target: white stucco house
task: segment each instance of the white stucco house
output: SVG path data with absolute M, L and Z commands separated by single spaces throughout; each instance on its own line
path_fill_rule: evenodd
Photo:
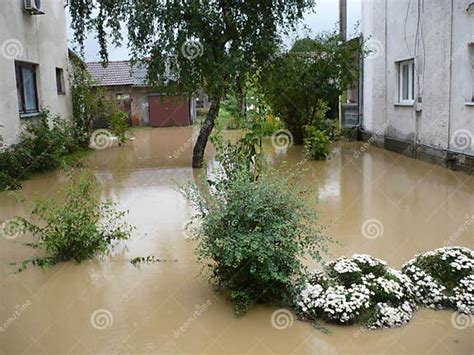
M 35 117 L 42 109 L 46 109 L 65 118 L 71 115 L 72 105 L 67 73 L 68 55 L 66 22 L 63 0 L 5 0 L 1 2 L 0 13 L 0 131 L 3 141 L 3 145 L 9 145 L 16 142 L 23 123 Z
M 362 31 L 366 46 L 371 52 L 363 61 L 362 94 L 362 119 L 360 123 L 363 138 L 392 150 L 417 158 L 472 173 L 474 163 L 474 0 L 363 0 L 362 5 Z

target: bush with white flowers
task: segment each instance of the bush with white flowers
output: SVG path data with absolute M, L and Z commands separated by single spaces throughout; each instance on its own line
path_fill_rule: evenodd
M 300 287 L 296 297 L 296 308 L 302 318 L 310 320 L 322 319 L 341 324 L 350 324 L 361 320 L 370 328 L 384 328 L 401 326 L 409 321 L 416 307 L 413 291 L 413 284 L 407 276 L 394 269 L 387 267 L 386 262 L 368 255 L 356 254 L 352 258 L 342 257 L 332 262 L 324 264 L 323 271 L 310 272 Z
M 418 303 L 430 308 L 437 309 L 452 308 L 461 312 L 474 315 L 474 251 L 465 247 L 445 247 L 421 254 L 416 255 L 415 258 L 407 262 L 402 268 L 402 272 L 412 280 L 414 287 L 415 296 Z

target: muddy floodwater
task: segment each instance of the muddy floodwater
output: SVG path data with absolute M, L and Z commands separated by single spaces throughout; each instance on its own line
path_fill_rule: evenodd
M 195 242 L 187 240 L 182 228 L 193 211 L 177 190 L 179 186 L 194 180 L 198 174 L 190 168 L 193 134 L 193 127 L 156 129 L 146 128 L 132 130 L 134 140 L 124 146 L 95 151 L 84 161 L 103 185 L 103 196 L 115 200 L 121 209 L 129 209 L 128 219 L 137 227 L 130 240 L 116 247 L 110 255 L 80 264 L 63 263 L 43 272 L 32 267 L 21 273 L 12 273 L 16 268 L 9 264 L 31 257 L 36 251 L 24 245 L 32 236 L 22 235 L 14 239 L 0 238 L 0 354 L 173 353 L 226 353 L 365 354 L 376 353 L 399 354 L 474 354 L 474 322 L 471 316 L 468 326 L 455 322 L 452 311 L 419 310 L 409 324 L 397 329 L 370 331 L 358 326 L 326 326 L 329 335 L 287 315 L 287 322 L 276 327 L 272 325 L 273 307 L 256 306 L 243 318 L 235 318 L 231 304 L 214 293 L 194 255 Z M 330 225 L 327 233 L 341 243 L 331 247 L 332 258 L 355 253 L 371 254 L 398 268 L 417 253 L 450 244 L 474 247 L 474 177 L 415 160 L 374 147 L 367 147 L 358 142 L 344 142 L 333 145 L 330 160 L 323 162 L 308 162 L 301 183 L 312 189 L 320 201 L 321 221 Z M 23 196 L 31 203 L 36 196 L 44 196 L 60 191 L 65 182 L 64 173 L 52 172 L 37 176 L 24 183 Z M 278 166 L 285 160 L 292 166 L 303 158 L 302 147 L 291 147 L 288 152 L 274 151 L 269 140 L 264 143 L 269 162 Z M 27 217 L 27 211 L 10 193 L 1 192 L 0 197 L 0 222 L 19 214 Z M 169 261 L 134 266 L 129 261 L 132 257 L 150 255 Z M 363 226 L 374 220 L 381 222 L 364 231 Z M 210 148 L 206 158 L 211 161 L 213 152 Z

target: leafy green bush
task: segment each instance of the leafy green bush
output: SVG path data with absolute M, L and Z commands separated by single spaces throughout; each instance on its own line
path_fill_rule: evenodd
M 242 111 L 238 101 L 235 95 L 229 95 L 226 99 L 221 102 L 221 105 L 218 118 L 218 122 L 226 129 L 234 130 L 235 129 L 241 129 L 244 127 L 245 119 L 242 115 Z
M 415 291 L 418 303 L 430 308 L 438 309 L 449 308 L 453 308 L 465 313 L 474 314 L 474 251 L 465 247 L 445 247 L 417 255 L 414 258 L 403 265 L 402 270 L 413 282 L 415 286 Z
M 221 106 L 219 112 L 216 123 L 220 128 L 225 129 L 232 130 L 239 129 L 243 128 L 244 122 L 243 118 L 237 115 L 232 114 L 224 104 L 227 101 L 224 101 Z
M 196 186 L 185 189 L 185 195 L 200 213 L 194 217 L 200 221 L 199 225 L 194 231 L 194 237 L 199 240 L 197 254 L 199 259 L 209 263 L 213 279 L 228 292 L 237 314 L 244 314 L 254 302 L 282 303 L 289 300 L 292 281 L 303 273 L 304 269 L 301 259 L 308 254 L 319 261 L 321 252 L 326 252 L 328 238 L 323 236 L 317 222 L 317 214 L 304 195 L 304 191 L 299 189 L 295 176 L 285 178 L 270 172 L 260 174 L 257 179 L 248 178 L 252 175 L 246 165 L 234 160 L 235 167 L 230 178 L 225 175 L 213 182 L 204 182 L 206 190 L 199 190 Z
M 109 128 L 114 135 L 118 138 L 119 145 L 120 145 L 126 142 L 126 138 L 125 133 L 128 128 L 128 115 L 124 112 L 116 108 L 115 110 L 111 110 L 108 120 Z
M 47 110 L 37 118 L 31 121 L 25 126 L 25 130 L 20 135 L 18 144 L 0 150 L 0 190 L 9 189 L 15 189 L 20 187 L 20 181 L 28 177 L 33 173 L 44 171 L 60 166 L 63 161 L 63 157 L 75 151 L 79 148 L 73 135 L 74 130 L 72 123 L 57 116 L 52 117 Z
M 104 103 L 106 97 L 106 93 L 105 89 L 95 86 L 95 83 L 90 74 L 84 67 L 83 63 L 77 58 L 72 58 L 71 63 L 71 69 L 69 72 L 69 81 L 71 85 L 72 107 L 72 116 L 74 128 L 72 132 L 75 140 L 81 148 L 86 148 L 89 146 L 94 120 L 99 120 L 103 119 Z
M 301 38 L 295 41 L 291 49 L 276 56 L 263 68 L 260 77 L 260 86 L 265 95 L 267 101 L 275 114 L 283 120 L 287 129 L 291 131 L 295 145 L 300 145 L 304 143 L 305 133 L 304 127 L 313 123 L 317 111 L 321 100 L 332 103 L 337 102 L 340 94 L 357 82 L 359 66 L 359 59 L 363 52 L 363 45 L 361 40 L 343 41 L 338 32 L 319 34 L 314 38 Z M 321 130 L 326 131 L 321 127 L 317 127 Z
M 20 267 L 20 271 L 27 267 L 30 263 L 44 267 L 50 266 L 59 262 L 73 260 L 79 263 L 98 254 L 106 252 L 113 242 L 129 238 L 132 228 L 127 222 L 123 221 L 126 212 L 115 210 L 115 204 L 110 201 L 100 202 L 97 185 L 91 173 L 83 173 L 78 177 L 69 176 L 69 183 L 65 189 L 65 197 L 61 199 L 37 200 L 31 214 L 41 221 L 39 226 L 25 219 L 23 221 L 25 228 L 39 238 L 38 242 L 34 246 L 44 251 L 45 256 L 38 258 L 25 260 Z
M 319 130 L 313 126 L 305 126 L 306 138 L 304 139 L 305 153 L 309 158 L 316 160 L 322 160 L 326 159 L 330 152 L 330 141 L 327 135 L 324 131 Z

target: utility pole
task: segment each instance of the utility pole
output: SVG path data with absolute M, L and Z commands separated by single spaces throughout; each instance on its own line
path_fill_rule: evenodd
M 347 41 L 347 0 L 339 0 L 339 31 L 342 37 L 343 41 Z
M 344 43 L 347 39 L 347 0 L 339 0 L 339 32 Z M 343 97 L 346 95 L 340 95 L 339 98 L 339 129 L 343 128 L 342 127 L 342 105 Z

